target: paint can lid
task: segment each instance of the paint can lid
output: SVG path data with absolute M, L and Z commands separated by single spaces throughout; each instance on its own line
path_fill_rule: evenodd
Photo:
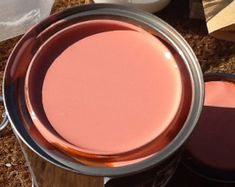
M 219 181 L 235 181 L 235 144 L 235 81 L 235 76 L 230 74 L 215 73 L 205 74 L 205 98 L 204 105 L 201 116 L 195 129 L 186 143 L 186 147 L 183 162 L 186 167 L 198 174 L 207 178 Z

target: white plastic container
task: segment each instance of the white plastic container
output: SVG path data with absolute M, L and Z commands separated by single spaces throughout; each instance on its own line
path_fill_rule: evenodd
M 170 2 L 172 0 L 92 0 L 96 3 L 109 3 L 120 4 L 133 6 L 137 8 L 139 8 L 148 12 L 153 13 L 157 12 L 161 10 L 167 6 Z
M 48 16 L 49 16 L 54 0 L 5 0 L 7 1 L 2 0 L 1 2 L 0 0 L 0 41 L 2 41 L 16 36 L 22 34 L 27 31 L 30 27 L 36 24 Z

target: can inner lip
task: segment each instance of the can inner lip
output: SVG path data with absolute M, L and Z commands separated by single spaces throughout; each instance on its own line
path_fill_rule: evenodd
M 179 76 L 183 85 L 182 89 L 182 93 L 177 105 L 177 108 L 174 113 L 169 119 L 165 119 L 165 124 L 159 134 L 154 135 L 155 137 L 149 142 L 147 142 L 140 146 L 126 152 L 109 152 L 105 154 L 104 152 L 93 152 L 80 147 L 75 146 L 62 137 L 63 135 L 58 133 L 54 127 L 49 121 L 46 113 L 43 107 L 42 98 L 42 88 L 45 77 L 48 70 L 53 63 L 53 59 L 57 58 L 57 54 L 53 54 L 56 45 L 58 48 L 59 43 L 66 43 L 64 47 L 58 50 L 61 55 L 62 51 L 67 49 L 67 46 L 73 45 L 74 40 L 68 41 L 68 37 L 70 37 L 74 34 L 79 37 L 73 37 L 80 41 L 84 37 L 90 36 L 89 34 L 93 35 L 98 23 L 98 32 L 106 32 L 111 30 L 116 26 L 115 30 L 131 30 L 145 34 L 151 35 L 150 34 L 138 27 L 121 21 L 103 19 L 101 20 L 85 21 L 71 26 L 58 32 L 54 36 L 47 40 L 34 56 L 27 71 L 25 86 L 26 102 L 29 112 L 34 123 L 40 132 L 49 142 L 72 155 L 76 155 L 76 158 L 82 156 L 90 157 L 94 159 L 94 157 L 106 157 L 107 159 L 111 156 L 115 156 L 119 155 L 121 156 L 120 160 L 124 161 L 125 159 L 130 160 L 136 159 L 141 160 L 157 152 L 169 143 L 174 136 L 175 136 L 182 126 L 185 117 L 188 113 L 191 101 L 191 90 L 184 87 L 190 88 L 189 82 L 185 81 L 182 81 L 184 79 L 188 79 L 188 74 L 183 67 L 179 67 L 179 73 L 184 74 Z M 181 61 L 176 54 L 172 54 L 172 58 L 174 58 L 178 66 L 182 66 Z M 153 37 L 156 43 L 161 44 L 163 48 L 170 47 L 160 43 L 157 38 Z M 92 22 L 95 25 L 87 30 L 86 25 L 91 26 Z M 80 34 L 78 29 L 82 29 L 86 32 Z M 171 130 L 171 137 L 169 140 L 169 132 Z M 167 76 L 161 78 L 163 82 Z M 171 94 L 172 98 L 176 99 L 174 95 Z M 171 53 L 170 49 L 166 53 Z M 179 91 L 171 91 L 175 93 Z M 101 28 L 100 24 L 103 24 Z M 49 56 L 51 52 L 52 56 Z M 185 101 L 182 101 L 183 97 Z M 126 155 L 124 157 L 120 155 Z M 166 78 L 165 82 L 167 82 Z
M 167 23 L 152 15 L 133 8 L 123 6 L 106 4 L 93 4 L 69 9 L 51 16 L 39 24 L 30 29 L 22 38 L 15 47 L 8 60 L 4 75 L 3 90 L 4 103 L 14 130 L 24 143 L 39 155 L 48 161 L 60 167 L 80 173 L 89 175 L 102 176 L 117 176 L 140 172 L 144 170 L 152 168 L 154 165 L 159 164 L 179 149 L 191 132 L 199 116 L 202 104 L 204 91 L 202 81 L 203 83 L 202 74 L 197 59 L 192 50 L 183 38 L 171 27 Z M 84 20 L 94 18 L 99 18 L 103 17 L 125 19 L 137 23 L 142 26 L 171 45 L 175 51 L 177 51 L 181 59 L 183 60 L 190 75 L 190 82 L 192 86 L 192 102 L 189 113 L 182 129 L 180 131 L 173 141 L 157 154 L 141 162 L 121 167 L 113 168 L 108 167 L 88 166 L 73 160 L 66 155 L 58 152 L 49 145 L 42 142 L 43 138 L 34 126 L 27 112 L 24 96 L 23 84 L 28 65 L 38 45 L 42 44 L 44 40 L 50 36 L 62 26 L 68 23 L 65 21 L 73 22 L 77 20 Z M 29 131 L 32 127 L 35 131 L 35 136 L 30 134 Z M 44 31 L 49 31 L 44 34 Z
M 194 131 L 186 144 L 184 163 L 187 167 L 203 176 L 211 179 L 225 182 L 226 181 L 234 181 L 234 175 L 235 165 L 233 153 L 235 146 L 233 139 L 235 130 L 234 125 L 234 118 L 235 108 L 234 102 L 228 101 L 226 102 L 226 97 L 231 97 L 227 99 L 232 99 L 231 94 L 234 95 L 235 85 L 235 77 L 233 74 L 223 73 L 206 73 L 204 77 L 205 77 L 205 102 L 201 117 L 198 122 Z M 226 96 L 224 94 L 229 94 Z

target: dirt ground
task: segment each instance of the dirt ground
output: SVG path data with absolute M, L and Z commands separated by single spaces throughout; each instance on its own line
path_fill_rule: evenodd
M 177 2 L 173 1 L 170 6 L 158 14 L 158 15 L 170 24 L 183 35 L 193 49 L 198 58 L 203 71 L 204 72 L 224 72 L 235 73 L 235 44 L 233 43 L 215 39 L 215 38 L 208 36 L 205 22 L 201 20 L 190 20 L 188 17 L 188 5 L 187 0 L 178 0 Z M 31 183 L 29 173 L 28 173 L 24 158 L 16 139 L 10 127 L 9 127 L 0 134 L 0 187 L 25 187 L 30 186 Z M 0 78 L 2 79 L 4 68 L 8 57 L 12 49 L 20 37 L 17 37 L 0 43 Z M 74 6 L 90 2 L 86 0 L 56 0 L 52 13 Z M 2 105 L 0 109 L 3 109 Z

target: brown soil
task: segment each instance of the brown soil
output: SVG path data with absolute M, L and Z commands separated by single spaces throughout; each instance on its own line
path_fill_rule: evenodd
M 189 43 L 195 52 L 201 65 L 203 72 L 210 71 L 235 73 L 235 44 L 233 43 L 215 39 L 207 34 L 207 30 L 204 21 L 198 20 L 190 20 L 188 17 L 188 4 L 187 0 L 179 0 L 177 1 L 173 1 L 170 6 L 158 15 L 165 20 L 180 32 Z M 10 127 L 9 127 L 0 134 L 0 187 L 25 187 L 30 186 L 31 183 L 29 173 L 28 174 L 24 158 L 16 139 Z M 2 79 L 4 68 L 8 57 L 14 46 L 20 37 L 15 38 L 0 43 L 0 78 Z M 57 0 L 53 8 L 53 13 L 76 5 L 88 3 L 88 0 Z M 174 184 L 171 186 L 189 186 L 184 182 L 176 182 L 178 180 L 172 180 L 178 185 Z M 195 186 L 209 186 L 204 183 L 196 184 L 194 180 Z M 1 105 L 1 111 L 3 108 Z

